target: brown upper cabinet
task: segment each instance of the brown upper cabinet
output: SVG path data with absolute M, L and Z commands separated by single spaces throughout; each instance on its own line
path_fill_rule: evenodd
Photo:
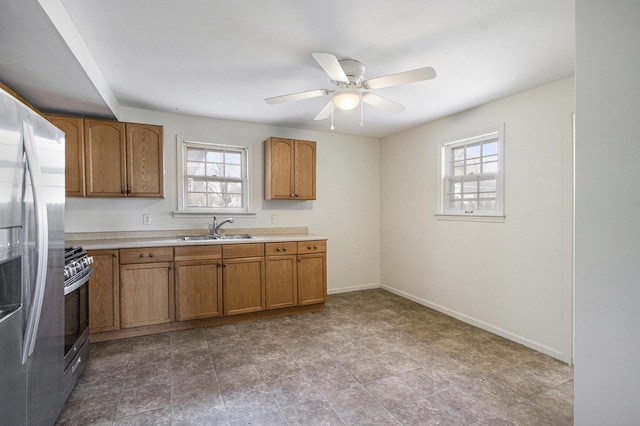
M 85 192 L 84 146 L 84 123 L 82 118 L 76 117 L 53 116 L 47 115 L 48 120 L 65 133 L 66 166 L 65 167 L 65 180 L 66 196 L 84 196 Z
M 271 137 L 265 141 L 264 149 L 265 167 L 265 199 L 316 200 L 316 142 Z
M 106 197 L 147 197 L 164 198 L 164 175 L 163 130 L 162 126 L 120 122 L 116 121 L 55 116 L 46 116 L 50 121 L 65 132 L 66 146 L 66 196 Z

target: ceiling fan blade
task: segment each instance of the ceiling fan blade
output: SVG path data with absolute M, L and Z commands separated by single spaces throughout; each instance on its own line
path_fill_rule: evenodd
M 385 110 L 393 113 L 397 113 L 401 112 L 405 110 L 405 106 L 372 93 L 365 93 L 362 97 L 362 101 L 368 104 Z
M 436 77 L 436 72 L 431 66 L 418 69 L 397 73 L 368 80 L 363 83 L 363 86 L 368 89 L 376 89 L 394 86 L 403 84 L 432 79 Z
M 325 89 L 318 89 L 314 90 L 285 95 L 268 98 L 264 100 L 268 104 L 276 104 L 286 102 L 294 101 L 316 97 L 327 95 L 329 92 Z
M 332 98 L 314 119 L 315 120 L 322 120 L 328 118 L 331 114 L 332 111 L 334 107 L 333 102 Z
M 344 82 L 348 84 L 349 80 L 344 71 L 340 65 L 335 55 L 326 53 L 313 53 L 312 55 L 317 62 L 329 76 L 333 81 L 340 82 Z

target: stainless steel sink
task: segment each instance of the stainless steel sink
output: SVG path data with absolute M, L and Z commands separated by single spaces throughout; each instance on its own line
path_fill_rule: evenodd
M 234 240 L 253 239 L 257 239 L 258 237 L 247 234 L 241 234 L 237 235 L 224 235 L 218 236 L 213 239 L 230 240 Z
M 195 241 L 218 240 L 236 240 L 255 239 L 259 238 L 248 234 L 241 234 L 239 235 L 222 235 L 214 236 L 210 235 L 198 236 L 186 236 L 178 237 L 178 241 Z

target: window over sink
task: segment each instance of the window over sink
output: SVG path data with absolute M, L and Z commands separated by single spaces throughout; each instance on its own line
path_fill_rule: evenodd
M 178 213 L 231 214 L 249 213 L 249 190 L 248 167 L 249 154 L 247 147 L 183 140 L 179 140 L 178 169 L 179 188 L 178 193 Z

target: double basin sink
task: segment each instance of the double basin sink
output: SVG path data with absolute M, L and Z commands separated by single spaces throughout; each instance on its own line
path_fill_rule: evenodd
M 212 236 L 214 235 L 194 236 L 186 236 L 178 237 L 178 241 L 195 241 L 218 240 L 241 240 L 254 239 L 258 239 L 258 237 L 247 234 L 241 234 L 239 235 L 220 235 Z

